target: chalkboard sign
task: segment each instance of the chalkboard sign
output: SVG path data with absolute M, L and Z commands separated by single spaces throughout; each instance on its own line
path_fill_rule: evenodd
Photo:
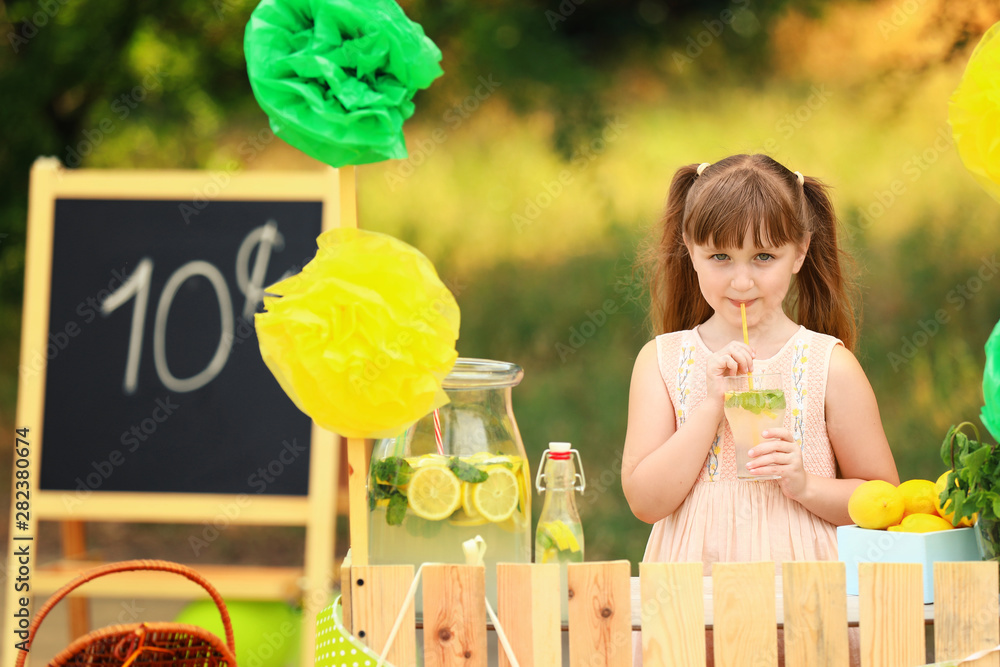
M 230 595 L 280 600 L 300 589 L 304 608 L 301 647 L 304 656 L 314 648 L 313 619 L 328 597 L 334 553 L 339 439 L 310 421 L 289 399 L 262 362 L 251 317 L 261 308 L 262 288 L 299 269 L 316 254 L 316 237 L 327 228 L 357 225 L 354 168 L 299 172 L 65 170 L 55 158 L 39 158 L 31 173 L 17 416 L 18 440 L 14 479 L 22 499 L 11 513 L 10 535 L 32 553 L 38 521 L 60 521 L 76 527 L 95 521 L 202 524 L 190 534 L 206 543 L 229 524 L 305 527 L 304 568 L 222 567 L 209 578 Z M 73 567 L 33 567 L 30 595 L 51 593 L 72 576 Z M 22 605 L 25 593 L 10 579 L 5 596 L 7 608 Z M 5 636 L 13 636 L 18 619 L 11 615 L 3 622 Z M 23 567 L 9 554 L 8 568 Z
M 25 305 L 26 320 L 45 322 L 43 341 L 25 338 L 20 372 L 23 388 L 31 389 L 33 380 L 40 380 L 38 416 L 45 445 L 37 448 L 37 489 L 44 494 L 57 491 L 64 508 L 73 511 L 95 494 L 106 492 L 307 496 L 314 424 L 287 397 L 261 359 L 253 323 L 265 286 L 296 272 L 316 254 L 316 237 L 340 218 L 337 172 L 219 175 L 206 172 L 128 172 L 34 168 L 33 174 L 27 287 L 36 303 Z M 39 183 L 48 187 L 46 196 L 35 192 Z
M 322 206 L 319 202 L 213 201 L 187 221 L 176 201 L 57 199 L 55 205 L 44 430 L 40 485 L 45 490 L 258 493 L 301 495 L 307 494 L 310 421 L 286 396 L 261 359 L 252 318 L 261 305 L 262 288 L 296 271 L 315 254 L 315 239 L 321 233 Z

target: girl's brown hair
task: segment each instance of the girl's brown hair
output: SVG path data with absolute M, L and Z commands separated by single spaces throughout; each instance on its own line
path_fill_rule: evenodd
M 683 239 L 699 244 L 710 242 L 717 247 L 741 247 L 749 232 L 756 247 L 810 241 L 805 260 L 790 289 L 786 304 L 789 317 L 807 328 L 839 338 L 850 351 L 855 348 L 857 328 L 851 299 L 856 289 L 841 267 L 848 259 L 838 245 L 836 215 L 824 184 L 808 176 L 800 187 L 797 175 L 766 155 L 734 155 L 705 168 L 699 177 L 695 163 L 679 169 L 672 180 L 661 230 L 639 256 L 650 290 L 652 323 L 655 334 L 692 328 L 708 320 L 713 311 L 700 292 L 698 279 Z

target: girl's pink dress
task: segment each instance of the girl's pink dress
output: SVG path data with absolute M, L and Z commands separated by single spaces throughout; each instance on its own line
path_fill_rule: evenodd
M 736 477 L 735 451 L 731 431 L 723 418 L 702 471 L 684 502 L 671 514 L 653 525 L 644 555 L 643 562 L 703 562 L 705 575 L 710 574 L 713 562 L 774 561 L 779 575 L 781 562 L 788 560 L 837 560 L 836 526 L 818 517 L 781 493 L 777 480 L 739 481 Z M 836 464 L 825 423 L 825 396 L 830 357 L 839 339 L 801 327 L 771 359 L 754 359 L 754 373 L 780 373 L 785 376 L 786 398 L 785 427 L 790 429 L 801 449 L 805 470 L 815 476 L 836 477 Z M 705 367 L 710 353 L 696 329 L 659 335 L 656 339 L 659 368 L 674 407 L 675 426 L 679 429 L 686 417 L 706 396 Z

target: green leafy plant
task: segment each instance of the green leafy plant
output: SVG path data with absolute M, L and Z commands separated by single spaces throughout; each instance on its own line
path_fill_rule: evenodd
M 949 429 L 942 444 L 940 453 L 943 462 L 951 467 L 944 489 L 938 499 L 948 511 L 955 511 L 951 521 L 955 524 L 962 518 L 969 518 L 978 513 L 980 519 L 996 521 L 1000 516 L 1000 450 L 996 445 L 981 441 L 978 430 L 972 422 L 964 422 Z M 971 438 L 962 430 L 967 426 L 971 428 L 975 437 Z
M 948 511 L 954 511 L 952 518 L 953 525 L 963 518 L 969 518 L 978 513 L 978 519 L 992 524 L 1000 519 L 1000 451 L 995 444 L 986 443 L 980 439 L 978 429 L 969 421 L 950 428 L 945 437 L 940 453 L 943 462 L 953 468 L 938 499 Z M 1000 439 L 1000 321 L 995 326 L 985 345 L 986 361 L 983 379 L 983 392 L 984 404 L 980 416 L 983 423 L 994 438 Z M 965 426 L 971 427 L 976 439 L 970 438 L 962 431 Z

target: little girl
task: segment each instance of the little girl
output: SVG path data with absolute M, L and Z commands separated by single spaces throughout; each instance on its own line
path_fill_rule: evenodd
M 632 375 L 622 473 L 624 495 L 637 518 L 653 525 L 644 556 L 644 562 L 702 561 L 706 576 L 715 561 L 775 561 L 777 569 L 785 560 L 833 560 L 837 558 L 836 525 L 851 524 L 846 505 L 853 490 L 865 480 L 882 479 L 898 485 L 898 474 L 881 423 L 875 396 L 853 352 L 856 329 L 837 242 L 835 213 L 823 185 L 762 155 L 735 155 L 714 164 L 689 165 L 677 171 L 670 188 L 660 239 L 648 258 L 653 323 L 659 335 L 640 350 Z M 724 376 L 750 373 L 783 375 L 787 410 L 783 427 L 763 431 L 746 467 L 756 476 L 778 475 L 778 479 L 738 481 L 732 433 L 724 416 Z M 745 307 L 749 344 L 743 342 L 741 306 Z

